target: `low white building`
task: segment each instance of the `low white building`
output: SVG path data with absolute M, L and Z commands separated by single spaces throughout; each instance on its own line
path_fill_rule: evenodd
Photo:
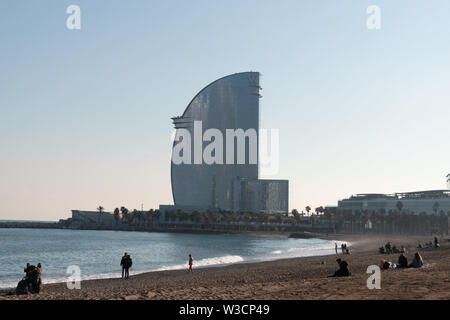
M 353 214 L 357 211 L 362 211 L 375 212 L 384 209 L 386 214 L 390 211 L 397 211 L 399 206 L 401 206 L 402 211 L 417 214 L 424 213 L 437 215 L 450 213 L 450 190 L 432 190 L 428 191 L 423 191 L 403 193 L 387 194 L 358 194 L 338 202 L 338 211 L 351 210 Z

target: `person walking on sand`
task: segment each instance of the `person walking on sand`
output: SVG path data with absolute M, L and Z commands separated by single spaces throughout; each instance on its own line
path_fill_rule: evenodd
M 338 253 L 338 246 L 336 242 L 335 244 L 335 251 L 337 255 Z
M 189 254 L 189 262 L 188 260 L 189 267 L 188 271 L 191 272 L 193 272 L 192 266 L 193 268 L 193 262 L 194 260 L 191 254 Z

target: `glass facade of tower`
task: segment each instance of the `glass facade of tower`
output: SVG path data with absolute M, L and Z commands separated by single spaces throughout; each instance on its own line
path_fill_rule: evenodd
M 190 133 L 192 162 L 176 164 L 172 160 L 171 169 L 171 179 L 174 204 L 178 207 L 195 208 L 199 210 L 218 209 L 233 211 L 240 211 L 236 204 L 245 200 L 246 195 L 240 195 L 241 200 L 236 200 L 234 190 L 236 180 L 243 179 L 251 181 L 258 181 L 258 153 L 259 109 L 260 89 L 258 72 L 244 72 L 227 76 L 214 81 L 199 92 L 188 105 L 182 116 L 172 118 L 176 129 L 173 153 L 175 150 L 175 146 L 182 141 L 181 132 L 186 130 Z M 216 129 L 221 132 L 223 139 L 223 164 L 207 164 L 201 159 L 195 159 L 196 147 L 202 150 L 212 142 L 202 140 L 203 133 L 209 129 Z M 245 164 L 238 164 L 238 139 L 234 139 L 234 160 L 232 164 L 227 163 L 227 132 L 230 129 L 234 130 L 241 129 L 245 132 L 250 129 L 256 131 L 256 139 L 251 146 L 249 137 L 245 138 Z M 271 202 L 276 205 L 275 211 L 287 211 L 287 191 L 285 187 L 282 201 L 272 201 L 273 197 L 278 198 L 279 194 L 268 196 Z M 256 160 L 251 161 L 251 155 L 255 149 Z M 283 209 L 279 208 L 279 203 L 284 203 Z M 200 135 L 198 125 L 201 121 Z M 259 209 L 255 206 L 254 211 Z M 277 189 L 272 186 L 273 191 Z

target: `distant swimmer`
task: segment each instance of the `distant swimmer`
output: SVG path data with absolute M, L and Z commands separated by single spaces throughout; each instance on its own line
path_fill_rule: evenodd
M 194 260 L 191 254 L 189 254 L 189 262 L 188 260 L 189 267 L 188 271 L 191 272 L 193 271 L 192 266 L 193 266 L 193 262 Z

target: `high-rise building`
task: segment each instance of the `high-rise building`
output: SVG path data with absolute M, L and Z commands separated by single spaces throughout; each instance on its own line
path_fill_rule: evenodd
M 260 76 L 258 72 L 242 72 L 223 77 L 209 84 L 194 97 L 181 116 L 172 118 L 176 131 L 172 153 L 171 174 L 172 191 L 175 206 L 171 209 L 205 210 L 218 209 L 234 211 L 261 212 L 288 212 L 288 180 L 259 180 L 259 124 Z M 206 163 L 203 156 L 212 142 L 221 147 L 212 153 L 215 159 L 214 163 Z M 183 142 L 190 146 L 181 151 L 178 145 Z M 174 161 L 174 157 L 180 157 L 187 161 L 180 162 Z M 168 206 L 161 206 L 164 211 Z

